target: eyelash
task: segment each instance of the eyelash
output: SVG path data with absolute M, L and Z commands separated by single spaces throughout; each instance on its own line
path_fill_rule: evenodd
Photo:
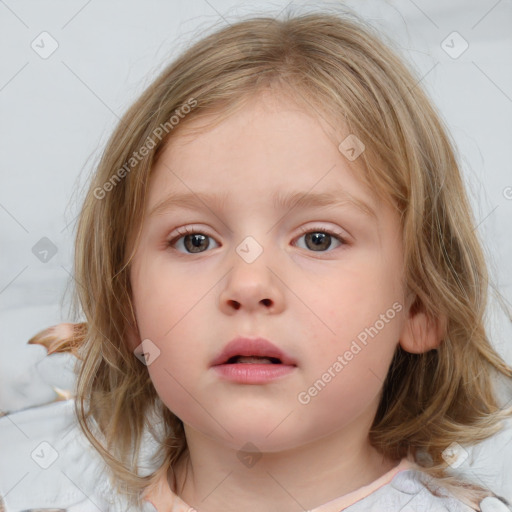
M 341 244 L 340 248 L 349 244 L 346 239 L 345 235 L 342 234 L 333 230 L 329 230 L 321 227 L 317 227 L 313 226 L 313 227 L 304 228 L 300 228 L 301 235 L 296 238 L 301 238 L 303 235 L 313 233 L 324 233 L 334 237 L 334 238 L 338 240 Z M 185 236 L 195 234 L 201 234 L 213 238 L 206 233 L 192 227 L 183 227 L 177 229 L 177 236 L 175 236 L 167 242 L 167 246 L 171 247 L 180 239 Z M 317 251 L 321 253 L 324 252 L 333 252 L 331 251 Z M 314 250 L 309 252 L 315 252 Z M 186 254 L 192 254 L 191 252 Z

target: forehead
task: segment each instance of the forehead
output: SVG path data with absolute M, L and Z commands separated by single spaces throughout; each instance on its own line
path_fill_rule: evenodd
M 226 117 L 213 115 L 206 118 L 187 120 L 179 131 L 169 139 L 152 172 L 148 210 L 172 191 L 184 194 L 217 193 L 222 201 L 229 200 L 232 195 L 249 198 L 266 197 L 275 204 L 276 196 L 283 197 L 283 193 L 293 190 L 311 195 L 332 193 L 338 191 L 376 203 L 378 199 L 361 179 L 363 170 L 361 160 L 350 160 L 340 144 L 349 134 L 344 126 L 336 127 L 324 117 L 305 110 L 285 97 L 261 94 L 245 103 L 233 113 Z

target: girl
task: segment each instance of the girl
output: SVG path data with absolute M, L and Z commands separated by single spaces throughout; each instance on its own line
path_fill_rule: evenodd
M 476 484 L 451 475 L 449 470 L 463 462 L 466 446 L 495 434 L 512 411 L 500 407 L 491 377 L 512 378 L 512 371 L 492 348 L 483 325 L 487 287 L 486 267 L 450 137 L 415 77 L 371 27 L 353 15 L 314 13 L 282 19 L 254 18 L 228 26 L 196 43 L 158 77 L 124 116 L 108 144 L 83 205 L 76 240 L 75 272 L 77 300 L 88 320 L 53 343 L 52 350 L 70 346 L 79 356 L 75 409 L 82 430 L 108 463 L 116 489 L 141 511 L 236 511 L 508 510 L 504 501 Z M 146 477 L 139 474 L 141 438 L 149 431 L 161 444 L 154 460 L 158 470 Z

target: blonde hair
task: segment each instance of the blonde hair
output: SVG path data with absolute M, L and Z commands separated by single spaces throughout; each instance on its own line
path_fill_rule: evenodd
M 484 327 L 488 281 L 486 265 L 452 143 L 438 113 L 420 87 L 418 78 L 372 27 L 353 14 L 340 15 L 320 12 L 295 16 L 251 18 L 222 28 L 200 40 L 167 67 L 124 115 L 108 143 L 84 201 L 77 232 L 75 250 L 76 308 L 82 307 L 86 320 L 75 332 L 73 346 L 78 346 L 76 413 L 82 430 L 110 467 L 117 490 L 137 501 L 141 491 L 154 481 L 157 473 L 139 475 L 139 451 L 144 431 L 152 428 L 145 419 L 152 410 L 162 419 L 161 445 L 155 457 L 161 469 L 171 468 L 188 450 L 182 422 L 160 401 L 146 370 L 127 345 L 128 332 L 137 332 L 129 278 L 130 263 L 141 226 L 151 171 L 167 140 L 179 133 L 192 119 L 207 118 L 219 122 L 243 106 L 245 101 L 269 87 L 282 91 L 308 111 L 363 141 L 366 149 L 359 157 L 364 173 L 361 177 L 399 210 L 402 225 L 405 266 L 404 285 L 417 296 L 413 310 L 425 312 L 434 323 L 447 318 L 440 348 L 419 354 L 407 353 L 398 346 L 383 388 L 380 405 L 369 434 L 372 445 L 387 457 L 396 460 L 411 454 L 418 462 L 425 453 L 431 462 L 423 469 L 434 477 L 452 481 L 476 496 L 483 496 L 478 488 L 449 477 L 442 452 L 450 443 L 472 444 L 495 434 L 511 411 L 501 411 L 492 382 L 493 375 L 512 378 L 512 371 L 492 347 Z M 131 160 L 144 145 L 148 149 L 144 158 Z M 174 114 L 179 117 L 178 123 L 169 121 Z M 165 136 L 156 136 L 166 128 Z

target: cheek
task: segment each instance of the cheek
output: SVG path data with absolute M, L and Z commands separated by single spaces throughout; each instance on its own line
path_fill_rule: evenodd
M 314 412 L 315 418 L 327 430 L 338 427 L 351 421 L 378 404 L 382 388 L 397 345 L 399 321 L 391 320 L 381 331 L 374 331 L 371 326 L 358 337 L 340 335 L 338 339 L 326 345 L 324 340 L 318 343 L 319 350 L 314 350 L 305 381 L 307 385 L 296 398 L 298 403 L 304 405 L 303 414 Z M 339 411 L 333 416 L 333 410 Z
M 158 394 L 167 407 L 180 417 L 182 413 L 185 417 L 195 403 L 186 391 L 194 388 L 194 371 L 206 363 L 206 357 L 202 345 L 204 338 L 198 330 L 198 320 L 208 318 L 205 296 L 211 288 L 211 283 L 184 275 L 166 261 L 165 255 L 147 258 L 142 250 L 132 268 L 130 276 L 132 285 L 133 299 L 140 339 L 152 341 L 150 345 L 158 355 L 148 367 L 149 375 Z
M 311 282 L 296 288 L 296 296 L 303 299 L 297 310 L 300 314 L 300 321 L 309 330 L 308 336 L 318 340 L 318 344 L 324 343 L 328 349 L 333 343 L 340 345 L 356 337 L 368 327 L 372 325 L 397 302 L 402 303 L 403 300 L 397 276 L 399 271 L 391 265 L 376 265 L 375 259 L 368 255 L 362 254 L 357 258 L 357 262 L 347 261 L 347 265 L 325 276 L 318 276 L 313 286 Z M 388 324 L 396 315 L 396 310 L 391 310 L 386 319 L 386 330 L 390 331 Z
M 156 258 L 148 259 L 142 254 L 137 266 L 133 268 L 131 275 L 133 298 L 137 321 L 141 338 L 148 338 L 158 341 L 173 335 L 175 327 L 181 322 L 194 310 L 208 291 L 211 285 L 200 280 L 194 280 L 194 276 L 185 276 L 166 261 L 165 254 Z
M 181 321 L 172 319 L 169 314 L 164 317 L 155 318 L 155 326 L 150 324 L 151 318 L 146 318 L 147 323 L 146 332 L 163 332 L 162 336 L 158 339 L 154 336 L 154 344 L 157 348 L 158 356 L 148 367 L 149 375 L 157 393 L 164 404 L 174 413 L 180 417 L 184 412 L 193 409 L 196 403 L 192 398 L 195 388 L 202 376 L 198 373 L 202 370 L 206 360 L 199 333 L 197 337 L 193 334 L 193 326 L 186 318 Z M 165 328 L 161 328 L 156 325 L 158 321 Z
M 156 391 L 160 399 L 170 411 L 183 421 L 190 422 L 190 418 L 200 417 L 204 414 L 204 410 L 200 407 L 198 403 L 188 391 L 194 388 L 187 379 L 186 371 L 180 371 L 180 365 L 167 365 L 164 360 L 168 354 L 162 354 L 159 361 L 156 361 L 148 367 L 151 380 Z
M 311 294 L 311 309 L 315 314 L 301 314 L 300 321 L 311 347 L 307 381 L 311 387 L 306 389 L 305 401 L 311 398 L 311 404 L 316 403 L 318 407 L 317 413 L 325 416 L 325 422 L 329 417 L 330 404 L 336 404 L 349 417 L 376 400 L 382 387 L 398 343 L 403 319 L 403 301 L 398 284 L 397 270 L 390 265 L 379 267 L 373 259 L 370 265 L 359 259 L 360 265 L 321 282 L 316 293 Z

